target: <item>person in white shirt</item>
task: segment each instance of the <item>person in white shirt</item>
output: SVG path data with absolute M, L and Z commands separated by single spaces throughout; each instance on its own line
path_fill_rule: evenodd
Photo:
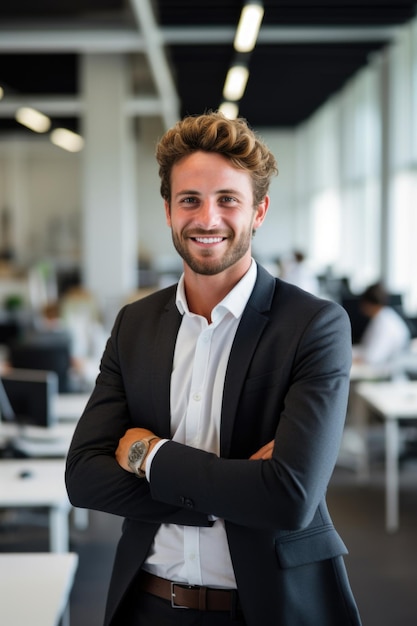
M 319 295 L 320 291 L 320 287 L 318 279 L 309 266 L 304 253 L 298 250 L 294 250 L 290 258 L 283 263 L 283 271 L 281 277 L 285 281 L 295 285 L 315 295 Z
M 388 366 L 394 363 L 399 356 L 406 351 L 410 344 L 411 336 L 409 327 L 399 314 L 388 304 L 389 297 L 383 283 L 379 282 L 369 286 L 361 295 L 360 300 L 361 310 L 369 319 L 359 343 L 353 347 L 353 356 L 354 362 L 375 366 Z
M 175 248 L 183 260 L 183 274 L 178 283 L 124 307 L 118 315 L 104 353 L 96 386 L 76 429 L 67 459 L 66 482 L 72 504 L 105 511 L 125 517 L 108 594 L 104 626 L 257 626 L 261 625 L 360 626 L 360 619 L 342 559 L 347 550 L 332 523 L 324 498 L 335 465 L 345 420 L 351 361 L 351 336 L 348 315 L 337 303 L 322 300 L 271 275 L 252 258 L 252 235 L 263 224 L 269 204 L 268 186 L 277 169 L 274 156 L 243 119 L 229 120 L 219 112 L 187 117 L 165 133 L 156 149 L 166 218 Z

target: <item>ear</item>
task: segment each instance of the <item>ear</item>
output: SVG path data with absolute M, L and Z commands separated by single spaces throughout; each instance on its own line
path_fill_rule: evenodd
M 166 222 L 169 227 L 171 227 L 171 214 L 169 202 L 166 200 L 164 200 L 164 205 L 166 218 Z
M 253 229 L 255 230 L 261 226 L 266 216 L 267 211 L 269 206 L 270 199 L 268 195 L 258 204 L 255 210 L 255 215 L 253 223 Z

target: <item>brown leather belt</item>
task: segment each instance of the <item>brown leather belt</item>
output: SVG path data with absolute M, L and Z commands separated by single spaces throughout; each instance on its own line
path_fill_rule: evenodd
M 188 608 L 205 611 L 235 611 L 237 603 L 237 590 L 226 590 L 195 586 L 173 582 L 142 571 L 139 578 L 139 588 L 144 591 L 166 600 L 170 601 L 173 608 Z

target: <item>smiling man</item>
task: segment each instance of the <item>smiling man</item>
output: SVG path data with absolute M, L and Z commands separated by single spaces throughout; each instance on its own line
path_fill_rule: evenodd
M 225 157 L 216 153 L 197 151 L 183 158 L 173 166 L 171 175 L 172 185 L 170 198 L 165 200 L 165 207 L 167 222 L 171 229 L 174 246 L 184 261 L 184 283 L 186 287 L 188 304 L 195 299 L 195 306 L 200 310 L 190 309 L 195 313 L 201 313 L 210 321 L 211 311 L 247 272 L 251 264 L 251 240 L 254 232 L 263 222 L 270 199 L 266 195 L 259 204 L 254 207 L 251 177 L 247 171 L 238 169 Z M 203 299 L 198 293 L 205 283 L 207 288 Z
M 252 259 L 252 235 L 262 224 L 268 211 L 270 179 L 277 173 L 275 157 L 242 118 L 232 121 L 215 112 L 182 120 L 164 135 L 157 148 L 162 198 L 174 245 L 185 268 L 178 284 L 121 309 L 104 353 L 95 389 L 77 427 L 68 456 L 66 477 L 69 496 L 75 506 L 101 510 L 126 518 L 115 559 L 105 618 L 106 626 L 210 625 L 284 626 L 359 626 L 360 619 L 342 560 L 347 549 L 334 528 L 326 506 L 325 494 L 337 457 L 345 418 L 351 360 L 351 335 L 347 314 L 337 304 L 322 300 L 273 277 Z

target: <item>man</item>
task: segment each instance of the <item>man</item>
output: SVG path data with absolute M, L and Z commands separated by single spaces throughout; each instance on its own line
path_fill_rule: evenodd
M 359 344 L 353 345 L 353 357 L 355 362 L 366 364 L 387 369 L 391 367 L 395 370 L 397 359 L 406 352 L 410 345 L 411 333 L 409 328 L 404 320 L 389 304 L 389 295 L 382 283 L 378 282 L 367 287 L 360 297 L 360 305 L 362 313 L 369 319 Z
M 101 510 L 125 517 L 109 590 L 105 622 L 109 626 L 180 624 L 226 625 L 337 626 L 361 624 L 343 564 L 344 545 L 334 529 L 325 504 L 325 492 L 336 461 L 345 418 L 351 359 L 350 328 L 346 314 L 337 304 L 319 299 L 270 275 L 251 258 L 251 237 L 264 221 L 269 203 L 268 190 L 271 177 L 277 173 L 275 158 L 242 119 L 230 121 L 218 113 L 186 118 L 165 134 L 157 148 L 162 197 L 175 248 L 184 260 L 184 272 L 177 286 L 170 287 L 124 308 L 119 314 L 107 346 L 95 389 L 77 428 L 68 456 L 67 485 L 73 505 Z

